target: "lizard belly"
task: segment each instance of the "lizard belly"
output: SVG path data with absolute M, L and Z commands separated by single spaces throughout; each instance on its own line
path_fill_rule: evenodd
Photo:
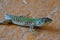
M 25 22 L 22 22 L 12 21 L 14 24 L 21 25 L 25 25 Z

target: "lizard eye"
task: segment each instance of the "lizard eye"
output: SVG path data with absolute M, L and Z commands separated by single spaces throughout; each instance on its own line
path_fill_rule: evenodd
M 48 20 L 45 20 L 45 24 L 47 21 Z

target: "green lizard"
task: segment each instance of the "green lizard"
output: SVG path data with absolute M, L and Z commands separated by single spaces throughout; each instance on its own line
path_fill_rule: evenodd
M 40 27 L 43 26 L 52 22 L 52 19 L 48 18 L 31 18 L 23 16 L 17 16 L 9 14 L 5 14 L 4 17 L 5 21 L 0 23 L 5 24 L 9 24 L 7 23 L 12 22 L 14 24 L 22 26 L 29 26 L 30 27 L 30 31 L 34 34 L 34 29 L 32 28 L 36 27 Z

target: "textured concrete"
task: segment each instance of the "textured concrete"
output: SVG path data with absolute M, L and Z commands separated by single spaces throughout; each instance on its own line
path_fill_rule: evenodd
M 11 24 L 12 25 L 0 25 L 0 40 L 60 40 L 60 0 L 0 0 L 0 21 L 4 20 L 3 15 L 9 13 L 7 14 L 21 15 L 27 16 L 30 17 L 37 17 L 35 18 L 48 17 L 50 18 L 54 21 L 52 23 L 41 28 L 36 28 L 35 31 L 36 29 L 36 34 L 34 35 L 30 32 L 25 32 L 29 30 L 29 28 L 24 27 Z

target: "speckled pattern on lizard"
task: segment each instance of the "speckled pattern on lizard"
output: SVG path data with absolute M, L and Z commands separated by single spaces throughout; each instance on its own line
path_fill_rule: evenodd
M 4 17 L 5 18 L 4 22 L 1 22 L 0 24 L 9 24 L 7 23 L 12 22 L 14 24 L 22 26 L 29 26 L 31 28 L 29 29 L 34 35 L 34 29 L 32 28 L 36 27 L 40 27 L 48 24 L 52 22 L 52 19 L 46 17 L 44 18 L 30 18 L 23 16 L 17 16 L 9 14 L 5 14 Z

